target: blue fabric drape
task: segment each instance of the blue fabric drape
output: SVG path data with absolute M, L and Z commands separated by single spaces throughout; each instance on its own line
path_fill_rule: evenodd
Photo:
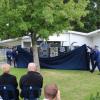
M 89 57 L 87 51 L 86 45 L 84 45 L 74 50 L 67 53 L 65 53 L 59 56 L 50 58 L 40 58 L 40 63 L 41 67 L 55 69 L 60 69 L 75 70 L 89 70 Z M 26 67 L 30 61 L 31 62 L 32 62 L 32 58 L 33 58 L 31 54 L 23 49 L 21 48 L 19 48 L 18 51 L 19 52 L 17 62 L 17 67 Z

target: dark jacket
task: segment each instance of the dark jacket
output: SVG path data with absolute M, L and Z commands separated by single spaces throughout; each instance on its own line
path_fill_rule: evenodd
M 7 73 L 5 73 L 1 75 L 0 78 L 0 85 L 13 85 L 11 86 L 15 87 L 16 92 L 15 90 L 16 94 L 17 99 L 15 100 L 19 100 L 19 96 L 18 98 L 19 94 L 19 92 L 17 88 L 18 84 L 15 76 Z M 1 92 L 0 94 L 2 95 Z M 10 96 L 11 96 L 11 95 L 10 94 Z
M 9 49 L 6 53 L 6 56 L 8 60 L 11 60 L 12 56 L 12 53 Z
M 100 63 L 100 51 L 97 49 L 94 50 L 95 54 L 94 52 L 95 57 L 94 58 L 96 62 Z
M 21 77 L 20 82 L 19 84 L 21 89 L 28 86 L 33 85 L 31 86 L 42 88 L 43 84 L 43 78 L 41 74 L 37 72 L 29 71 L 27 74 Z M 21 97 L 23 97 L 22 90 L 21 92 Z
M 12 56 L 13 60 L 17 60 L 18 55 L 18 51 L 17 50 L 13 50 L 12 52 Z
M 94 49 L 88 46 L 87 47 L 91 50 L 90 54 L 90 58 L 92 58 L 95 62 L 100 63 L 100 51 L 98 49 Z

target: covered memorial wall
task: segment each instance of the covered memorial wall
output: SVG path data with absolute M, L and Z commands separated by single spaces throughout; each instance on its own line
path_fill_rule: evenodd
M 86 45 L 84 45 L 76 49 L 66 53 L 66 52 L 63 53 L 59 55 L 59 53 L 56 57 L 52 57 L 42 58 L 40 56 L 40 64 L 42 69 L 42 67 L 46 68 L 55 69 L 59 69 L 74 70 L 89 70 L 89 57 L 88 57 Z M 31 62 L 32 62 L 32 54 L 25 50 L 21 48 L 17 48 L 18 52 L 16 63 L 18 68 L 23 68 L 27 67 L 28 63 Z M 55 49 L 54 51 L 56 51 Z

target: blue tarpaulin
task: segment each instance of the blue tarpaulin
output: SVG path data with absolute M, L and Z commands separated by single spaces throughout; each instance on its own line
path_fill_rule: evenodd
M 49 68 L 54 69 L 59 69 L 74 70 L 89 70 L 89 57 L 87 51 L 86 45 L 84 45 L 74 50 L 67 53 L 65 53 L 59 56 L 50 58 L 40 58 L 40 63 L 41 67 Z M 16 63 L 17 63 L 17 67 L 27 67 L 28 63 L 31 62 L 32 62 L 32 58 L 33 58 L 31 54 L 27 51 L 21 48 L 18 48 L 18 53 L 19 51 L 18 55 Z

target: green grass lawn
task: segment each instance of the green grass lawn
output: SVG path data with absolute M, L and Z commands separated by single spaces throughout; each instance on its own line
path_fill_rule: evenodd
M 50 83 L 56 83 L 58 86 L 61 92 L 61 100 L 89 100 L 91 94 L 96 95 L 97 92 L 100 92 L 100 76 L 99 74 L 98 76 L 99 72 L 96 72 L 92 74 L 90 72 L 86 71 L 77 71 L 61 70 L 55 70 L 45 69 L 41 69 L 41 74 L 43 75 L 44 79 L 44 85 Z M 20 78 L 20 77 L 28 71 L 25 69 L 17 69 L 12 68 L 11 73 L 17 76 L 18 82 Z M 43 96 L 42 97 L 43 99 Z

